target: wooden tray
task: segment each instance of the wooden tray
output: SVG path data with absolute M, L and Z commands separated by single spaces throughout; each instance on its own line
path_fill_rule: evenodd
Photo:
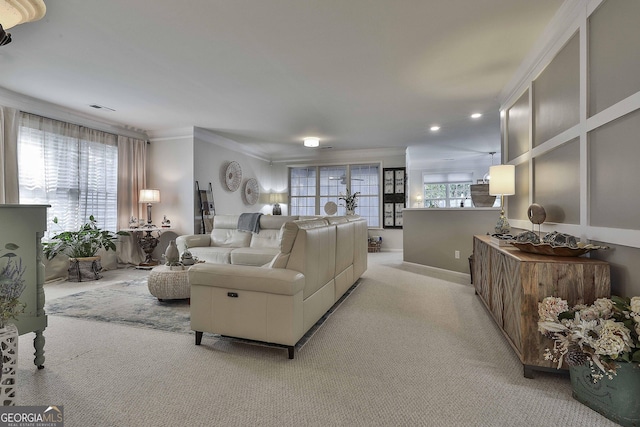
M 589 244 L 573 248 L 566 246 L 552 246 L 547 243 L 534 244 L 530 242 L 518 242 L 514 240 L 508 242 L 523 252 L 538 254 L 555 256 L 574 257 L 580 256 L 594 250 L 603 249 L 609 249 L 604 246 L 598 246 Z

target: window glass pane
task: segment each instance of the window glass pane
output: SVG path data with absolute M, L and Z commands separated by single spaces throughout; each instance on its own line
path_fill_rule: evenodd
M 292 215 L 326 215 L 324 208 L 327 202 L 332 201 L 338 205 L 337 215 L 346 215 L 346 210 L 343 201 L 338 198 L 346 194 L 348 187 L 351 193 L 359 192 L 357 203 L 356 214 L 366 219 L 369 227 L 380 227 L 380 168 L 378 164 L 370 165 L 341 165 L 312 167 L 290 168 L 290 184 L 291 206 L 290 211 Z M 316 195 L 316 188 L 320 191 Z
M 117 139 L 115 135 L 25 113 L 21 113 L 18 137 L 18 163 L 20 204 L 48 204 L 52 206 L 47 210 L 48 222 L 51 223 L 54 217 L 58 217 L 58 226 L 50 227 L 45 235 L 45 240 L 52 234 L 65 230 L 75 230 L 87 221 L 90 215 L 94 215 L 100 228 L 117 231 Z

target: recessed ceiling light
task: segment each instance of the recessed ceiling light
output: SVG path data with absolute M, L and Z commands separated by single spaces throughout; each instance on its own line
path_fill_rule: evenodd
M 480 113 L 473 113 L 472 115 L 471 113 L 471 118 L 476 119 L 482 117 L 482 114 Z
M 430 127 L 430 130 L 435 132 L 436 131 L 440 130 L 440 126 L 436 125 L 434 125 Z
M 303 143 L 305 147 L 307 147 L 314 148 L 319 146 L 319 138 L 315 137 L 306 137 L 303 139 Z

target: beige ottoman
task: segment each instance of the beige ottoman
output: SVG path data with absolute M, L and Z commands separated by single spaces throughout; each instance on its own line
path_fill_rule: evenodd
M 188 267 L 171 267 L 164 265 L 153 267 L 148 278 L 148 288 L 151 294 L 156 297 L 161 301 L 168 299 L 190 299 L 190 286 L 188 280 Z

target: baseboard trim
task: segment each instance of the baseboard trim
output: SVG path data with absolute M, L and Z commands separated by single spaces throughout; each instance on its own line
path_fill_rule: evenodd
M 416 270 L 421 274 L 432 277 L 448 281 L 467 286 L 471 286 L 471 278 L 470 274 L 462 273 L 430 266 L 426 266 L 422 264 L 413 263 L 411 262 L 403 261 L 403 264 L 410 266 Z

